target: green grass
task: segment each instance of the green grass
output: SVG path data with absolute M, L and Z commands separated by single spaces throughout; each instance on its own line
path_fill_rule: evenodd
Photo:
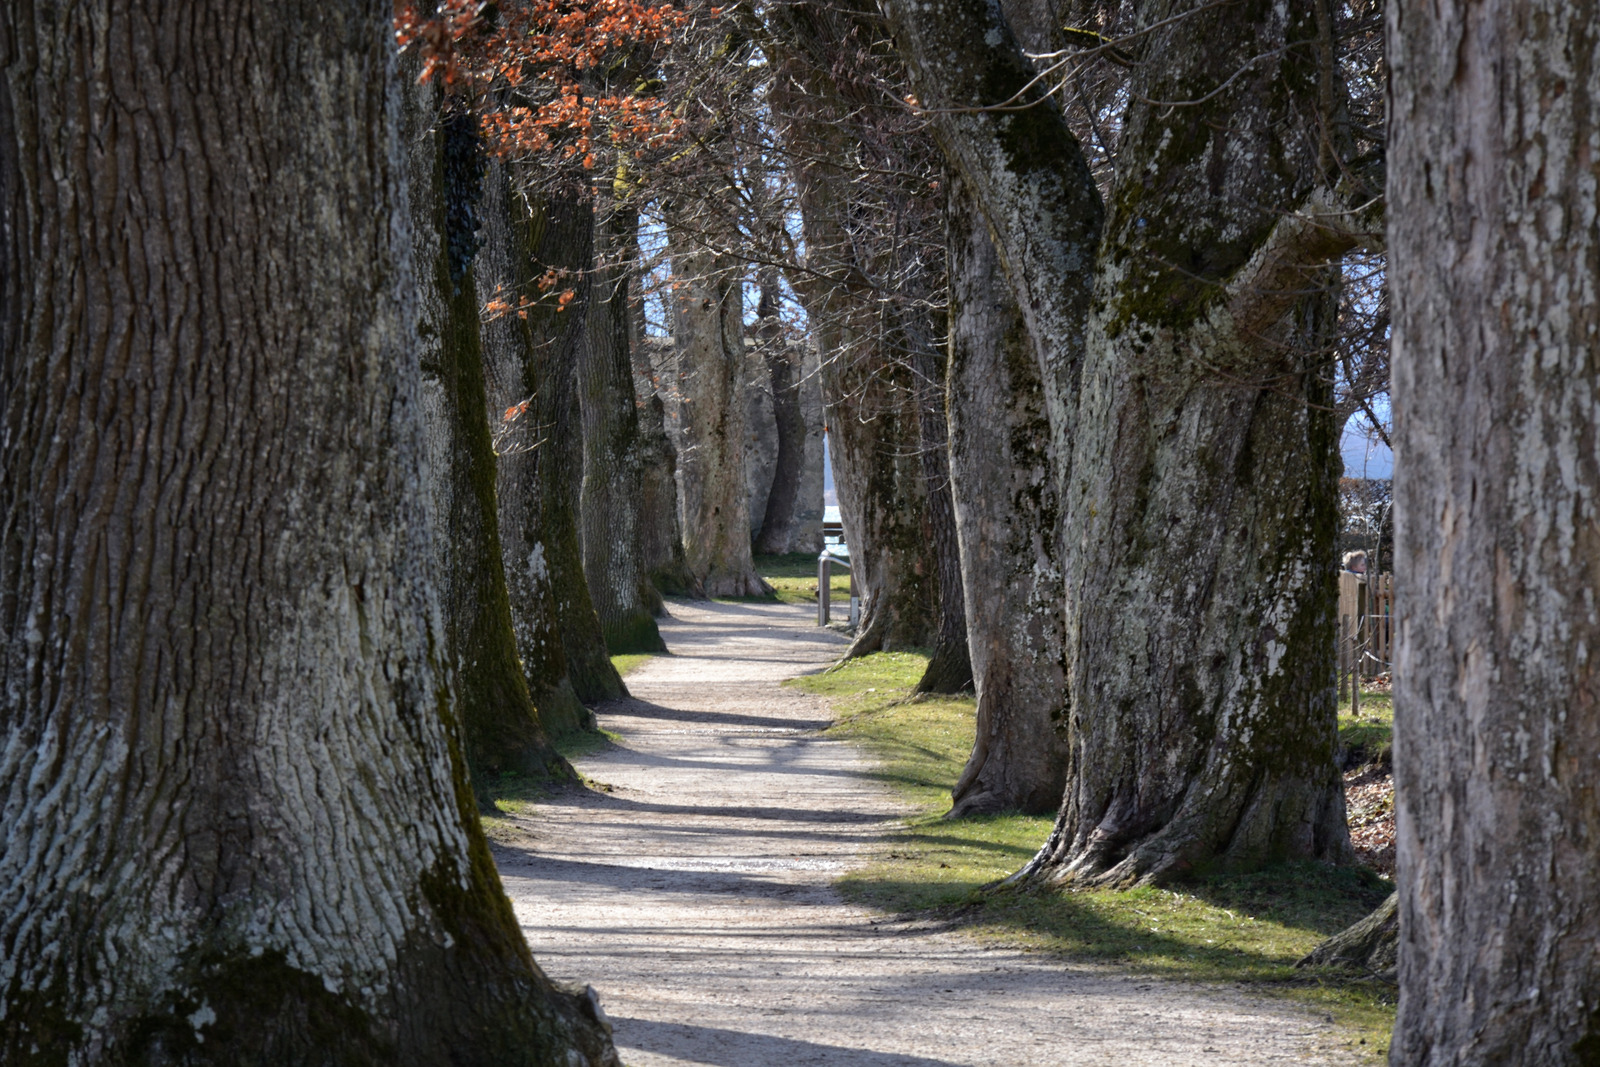
M 815 555 L 806 552 L 780 555 L 759 555 L 755 557 L 756 572 L 774 588 L 776 600 L 785 603 L 814 605 L 817 598 L 817 560 Z M 849 592 L 849 572 L 835 568 L 831 573 L 829 584 L 833 603 L 847 607 Z
M 575 731 L 555 740 L 555 746 L 558 752 L 570 761 L 579 759 L 605 749 L 608 745 L 621 742 L 621 735 L 609 730 L 601 729 L 595 731 Z
M 629 653 L 614 655 L 609 658 L 620 676 L 625 676 L 638 668 L 651 659 L 664 653 L 652 652 L 645 653 Z
M 1351 759 L 1347 766 L 1388 761 L 1393 731 L 1393 702 L 1390 693 L 1363 690 L 1362 694 L 1359 716 L 1352 713 L 1350 701 L 1346 700 L 1340 706 L 1338 723 L 1340 744 L 1350 752 Z
M 1044 841 L 1054 820 L 1048 816 L 1003 815 L 944 820 L 950 790 L 971 748 L 975 709 L 971 698 L 908 698 L 927 661 L 920 653 L 902 652 L 862 657 L 832 671 L 786 682 L 829 699 L 839 720 L 830 732 L 858 740 L 877 758 L 879 775 L 918 809 L 875 862 L 844 877 L 840 886 L 850 898 L 886 912 L 946 919 L 976 936 L 1076 959 L 1111 963 L 1149 976 L 1233 985 L 1264 996 L 1283 997 L 1335 1018 L 1339 1040 L 1361 1059 L 1385 1055 L 1395 1012 L 1393 990 L 1383 985 L 1295 971 L 1293 964 L 1323 939 L 1369 913 L 1393 887 L 1370 872 L 1306 864 L 1287 865 L 1248 875 L 1211 878 L 1166 889 L 1040 891 L 986 888 L 1018 869 Z M 1363 717 L 1376 717 L 1379 699 L 1363 700 Z

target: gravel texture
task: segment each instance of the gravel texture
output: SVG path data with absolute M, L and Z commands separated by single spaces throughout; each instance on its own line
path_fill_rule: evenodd
M 782 679 L 822 668 L 845 646 L 804 607 L 778 604 L 673 601 L 662 631 L 673 654 L 652 660 L 626 679 L 635 699 L 602 705 L 599 720 L 623 742 L 577 763 L 592 785 L 543 800 L 495 843 L 496 859 L 536 957 L 555 979 L 593 983 L 613 1023 L 619 1050 L 629 1067 L 699 1064 L 721 1067 L 952 1067 L 956 1065 L 1141 1065 L 1330 1063 L 1328 1023 L 1300 1009 L 1224 989 L 1193 987 L 992 946 L 920 924 L 894 921 L 841 901 L 832 880 L 876 851 L 905 809 L 867 772 L 868 760 L 853 744 L 820 735 L 829 715 L 822 700 L 778 685 Z

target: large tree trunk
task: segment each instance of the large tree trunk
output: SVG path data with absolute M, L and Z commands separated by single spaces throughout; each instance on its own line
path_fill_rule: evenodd
M 506 318 L 514 330 L 507 346 L 490 348 L 491 408 L 513 413 L 513 424 L 507 427 L 499 463 L 503 546 L 519 647 L 525 663 L 563 657 L 566 673 L 578 698 L 590 703 L 625 695 L 626 690 L 609 657 L 585 575 L 579 527 L 583 432 L 577 393 L 577 368 L 585 338 L 593 251 L 593 210 L 574 193 L 544 197 L 519 189 L 512 171 L 506 171 L 504 190 L 510 241 L 510 278 L 502 298 L 512 305 L 528 300 L 527 315 Z M 495 264 L 497 218 L 488 219 L 488 264 Z M 560 288 L 542 292 L 534 282 L 554 269 Z M 576 297 L 564 310 L 552 294 L 571 288 Z M 544 678 L 558 669 L 553 662 L 529 669 Z M 525 401 L 529 405 L 519 416 L 513 412 Z
M 484 182 L 482 244 L 473 265 L 481 293 L 514 308 L 526 298 L 534 306 L 489 317 L 481 326 L 488 417 L 495 428 L 498 455 L 497 492 L 502 554 L 517 647 L 532 698 L 547 730 L 556 735 L 594 727 L 594 715 L 583 707 L 569 664 L 582 661 L 592 681 L 585 692 L 591 700 L 621 694 L 621 683 L 609 660 L 582 573 L 574 513 L 558 510 L 557 498 L 572 500 L 570 487 L 557 493 L 546 480 L 564 476 L 576 482 L 576 472 L 559 464 L 574 452 L 558 435 L 576 432 L 565 412 L 571 406 L 575 348 L 581 339 L 587 276 L 575 274 L 562 282 L 577 294 L 565 312 L 554 312 L 555 291 L 539 292 L 533 281 L 553 262 L 565 262 L 575 271 L 586 265 L 591 244 L 588 209 L 574 202 L 548 206 L 536 215 L 526 198 L 512 188 L 512 168 L 492 160 Z M 543 230 L 537 239 L 543 258 L 532 252 L 530 229 Z M 577 646 L 582 654 L 568 657 L 567 645 Z
M 751 549 L 748 489 L 745 467 L 746 410 L 746 360 L 743 332 L 742 272 L 737 260 L 710 252 L 682 249 L 673 255 L 673 275 L 679 286 L 671 297 L 674 353 L 682 372 L 682 425 L 686 447 L 681 458 L 685 550 L 690 573 L 707 597 L 770 595 L 771 589 L 755 572 Z
M 1052 102 L 996 112 L 962 109 L 1007 100 L 1033 77 L 997 10 L 974 0 L 938 0 L 915 11 L 897 1 L 898 27 L 948 155 L 984 208 L 1040 359 L 1055 449 L 1073 459 L 1064 469 L 1071 752 L 1064 805 L 1055 830 L 1024 876 L 1126 884 L 1298 858 L 1345 861 L 1351 856 L 1334 753 L 1332 592 L 1338 455 L 1317 355 L 1332 315 L 1314 269 L 1358 240 L 1319 183 L 1317 139 L 1292 133 L 1314 127 L 1320 98 L 1315 0 L 1279 7 L 1203 7 L 1146 34 L 1133 78 L 1107 232 L 1096 258 L 1088 241 L 1098 222 L 1097 198 L 1077 148 Z M 1182 4 L 1150 9 L 1150 24 L 1180 14 Z
M 476 117 L 460 108 L 440 115 L 437 91 L 418 88 L 408 68 L 404 128 L 414 254 L 417 274 L 423 379 L 421 395 L 439 580 L 445 627 L 445 660 L 450 670 L 469 763 L 480 792 L 499 773 L 572 776 L 572 769 L 551 745 L 531 699 L 518 657 L 502 560 L 495 486 L 496 458 L 486 417 L 479 302 L 472 258 L 477 237 L 470 223 L 477 215 L 484 163 Z
M 770 383 L 776 435 L 776 457 L 753 551 L 765 554 L 781 554 L 796 551 L 801 494 L 805 467 L 807 426 L 802 408 L 801 350 L 787 341 L 779 318 L 780 296 L 776 271 L 768 270 L 761 274 L 758 313 L 758 334 L 761 355 Z
M 969 645 L 977 701 L 975 746 L 952 793 L 952 816 L 1019 810 L 1035 814 L 1055 811 L 1063 795 L 1067 758 L 1065 711 L 1066 660 L 1062 605 L 1063 578 L 1057 548 L 1059 509 L 1040 372 L 1021 314 L 1003 279 L 986 223 L 956 177 L 949 188 L 948 230 L 951 322 L 949 380 L 950 461 Z
M 632 369 L 629 293 L 632 256 L 637 247 L 637 210 L 623 201 L 607 198 L 596 214 L 596 258 L 587 319 L 587 337 L 579 367 L 584 450 L 582 504 L 584 571 L 610 654 L 665 651 L 655 617 L 661 607 L 660 596 L 645 571 L 639 527 L 644 458 Z
M 1395 758 L 1400 928 L 1400 1008 L 1390 1061 L 1411 1065 L 1590 1064 L 1600 1059 L 1600 974 L 1593 947 L 1600 930 L 1600 798 L 1600 605 L 1600 448 L 1600 380 L 1593 287 L 1600 247 L 1593 162 L 1600 88 L 1595 46 L 1600 24 L 1593 7 L 1545 0 L 1495 0 L 1475 5 L 1401 6 L 1390 10 L 1393 352 L 1396 447 L 1396 566 L 1399 610 Z
M 820 351 L 822 389 L 831 463 L 856 584 L 863 601 L 860 626 L 846 657 L 899 648 L 934 646 L 939 635 L 938 565 L 928 518 L 927 479 L 920 460 L 921 435 L 917 397 L 897 314 L 869 279 L 876 264 L 859 260 L 851 223 L 857 213 L 883 210 L 883 205 L 852 203 L 854 173 L 846 166 L 859 139 L 852 130 L 864 90 L 875 103 L 877 90 L 839 82 L 832 72 L 839 56 L 860 44 L 851 38 L 864 23 L 876 33 L 876 15 L 862 8 L 797 2 L 772 8 L 779 73 L 772 93 L 780 132 L 795 161 L 794 176 L 806 247 L 805 267 L 791 276 Z
M 389 6 L 333 1 L 210 5 L 200 18 L 173 18 L 157 7 L 18 3 L 0 6 L 0 333 L 0 804 L 0 1059 L 7 1063 L 616 1065 L 609 1038 L 586 998 L 558 994 L 532 962 L 477 825 L 443 666 L 422 482 L 414 299 Z

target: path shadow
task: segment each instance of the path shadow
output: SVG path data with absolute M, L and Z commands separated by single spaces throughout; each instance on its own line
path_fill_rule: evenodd
M 683 710 L 635 698 L 608 701 L 598 704 L 595 709 L 600 715 L 630 715 L 658 722 L 696 724 L 712 724 L 784 730 L 795 732 L 819 731 L 832 724 L 831 718 L 804 719 L 722 712 Z
M 949 1061 L 919 1056 L 888 1053 L 681 1023 L 666 1023 L 639 1019 L 613 1018 L 618 1049 L 670 1050 L 667 1054 L 714 1067 L 792 1067 L 796 1064 L 820 1064 L 856 1067 L 961 1067 Z

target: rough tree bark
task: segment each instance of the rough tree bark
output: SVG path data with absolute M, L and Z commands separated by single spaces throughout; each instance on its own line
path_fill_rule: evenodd
M 541 196 L 521 190 L 513 172 L 504 172 L 505 222 L 509 232 L 509 274 L 504 299 L 513 304 L 528 300 L 527 317 L 513 316 L 511 344 L 490 349 L 491 410 L 529 404 L 511 428 L 499 459 L 503 548 L 520 651 L 527 663 L 558 655 L 549 635 L 556 631 L 569 680 L 580 700 L 590 703 L 625 695 L 626 689 L 609 658 L 585 575 L 579 526 L 582 467 L 582 426 L 577 393 L 577 366 L 585 339 L 594 235 L 591 208 L 575 193 Z M 488 218 L 488 264 L 495 264 L 498 217 Z M 534 281 L 554 269 L 562 289 L 541 291 Z M 576 297 L 563 311 L 551 293 L 572 289 Z
M 745 467 L 746 388 L 741 264 L 729 256 L 693 249 L 675 249 L 672 258 L 674 279 L 679 283 L 671 298 L 674 355 L 681 370 L 682 426 L 686 446 L 680 458 L 684 522 L 684 545 L 689 571 L 706 596 L 769 596 L 772 590 L 755 572 L 751 549 L 748 489 Z
M 441 115 L 437 90 L 419 87 L 409 68 L 403 77 L 409 211 L 418 296 L 418 332 L 422 341 L 420 398 L 445 639 L 444 651 L 474 782 L 481 794 L 492 776 L 508 771 L 535 776 L 574 776 L 570 764 L 554 750 L 531 697 L 518 657 L 502 560 L 496 492 L 496 459 L 486 415 L 479 298 L 473 262 L 484 164 L 476 117 L 459 108 Z
M 667 424 L 668 402 L 662 395 L 662 377 L 656 365 L 661 346 L 646 335 L 644 301 L 637 288 L 631 291 L 630 310 L 631 354 L 636 396 L 640 398 L 640 423 L 643 463 L 640 515 L 640 535 L 643 564 L 655 588 L 664 595 L 703 597 L 690 575 L 683 546 L 677 484 L 678 452 Z M 674 373 L 669 389 L 677 383 Z
M 159 4 L 5 4 L 0 15 L 0 470 L 0 945 L 0 1059 L 9 1064 L 618 1064 L 590 998 L 558 993 L 532 962 L 478 827 L 442 663 L 422 488 L 415 317 L 391 18 L 386 3 L 292 2 L 212 4 L 178 19 Z
M 929 648 L 937 642 L 939 624 L 937 559 L 927 518 L 926 476 L 921 463 L 918 403 L 909 369 L 903 363 L 884 360 L 872 329 L 861 330 L 844 319 L 857 310 L 847 300 L 834 296 L 806 300 L 808 314 L 823 353 L 822 380 L 834 480 L 857 588 L 862 600 L 860 627 L 844 658 L 906 648 Z M 807 215 L 807 240 L 820 229 L 814 211 Z M 802 290 L 810 296 L 816 289 L 807 284 Z
M 780 134 L 791 152 L 806 249 L 805 267 L 791 276 L 821 352 L 821 375 L 830 457 L 857 586 L 863 601 L 860 627 L 845 658 L 882 650 L 935 645 L 939 631 L 938 567 L 927 512 L 927 480 L 921 464 L 919 412 L 909 366 L 892 349 L 907 350 L 868 275 L 874 264 L 857 262 L 850 236 L 851 202 L 851 125 L 861 104 L 876 106 L 877 88 L 840 83 L 833 75 L 836 58 L 862 19 L 877 26 L 875 14 L 845 6 L 794 2 L 770 10 L 778 71 L 774 87 L 774 112 L 784 120 Z
M 770 381 L 777 444 L 772 483 L 767 495 L 753 551 L 764 554 L 780 554 L 795 551 L 801 488 L 804 469 L 807 430 L 801 400 L 801 351 L 786 340 L 779 317 L 780 297 L 776 272 L 769 268 L 761 272 L 757 332 L 761 348 L 760 353 Z
M 561 456 L 576 452 L 558 437 L 577 432 L 559 404 L 571 407 L 574 349 L 579 340 L 587 290 L 585 275 L 568 276 L 559 290 L 540 293 L 533 281 L 546 269 L 530 252 L 530 229 L 540 229 L 546 260 L 588 260 L 590 225 L 586 208 L 574 202 L 548 207 L 535 217 L 527 199 L 511 188 L 513 167 L 491 160 L 483 185 L 481 241 L 473 266 L 481 294 L 515 308 L 523 298 L 536 303 L 523 316 L 512 312 L 490 317 L 481 326 L 487 410 L 497 443 L 497 489 L 501 545 L 517 648 L 532 697 L 547 730 L 556 735 L 595 726 L 572 679 L 571 661 L 581 660 L 590 679 L 589 699 L 620 695 L 622 686 L 609 660 L 582 573 L 575 514 L 557 511 L 556 495 L 572 502 L 572 489 L 555 494 L 545 480 L 553 477 Z M 572 287 L 576 298 L 559 314 L 551 307 L 556 292 Z M 568 656 L 568 644 L 582 649 L 582 655 Z
M 637 248 L 637 212 L 622 196 L 608 197 L 596 208 L 594 277 L 591 283 L 586 338 L 579 368 L 584 453 L 581 509 L 585 574 L 610 654 L 665 651 L 655 617 L 663 605 L 644 568 L 639 525 L 644 456 L 632 367 L 629 295 L 632 254 Z
M 973 685 L 973 670 L 969 651 L 965 602 L 958 535 L 954 507 L 949 445 L 947 363 L 934 352 L 931 330 L 918 337 L 912 368 L 917 389 L 919 451 L 927 501 L 927 524 L 937 570 L 938 600 L 938 627 L 929 662 L 914 692 L 954 694 L 969 691 Z
M 1396 572 L 1399 580 L 1395 760 L 1400 930 L 1400 1005 L 1390 1062 L 1412 1065 L 1591 1064 L 1600 1061 L 1600 968 L 1592 948 L 1600 928 L 1600 800 L 1600 678 L 1594 651 L 1600 644 L 1600 446 L 1600 382 L 1595 285 L 1600 258 L 1594 147 L 1600 140 L 1600 18 L 1592 7 L 1545 0 L 1486 1 L 1390 9 L 1393 359 L 1396 442 Z
M 986 223 L 957 178 L 951 178 L 947 214 L 950 278 L 949 418 L 951 472 L 970 654 L 977 700 L 975 746 L 952 793 L 951 816 L 1018 810 L 1036 814 L 1055 811 L 1063 794 L 1068 751 L 1065 737 L 1066 673 L 1062 575 L 1058 550 L 1059 510 L 1040 372 L 1025 324 L 1001 273 Z
M 1064 805 L 1051 838 L 1021 876 L 1125 885 L 1303 857 L 1346 862 L 1351 855 L 1334 752 L 1332 585 L 1338 463 L 1326 387 L 1315 366 L 1332 314 L 1313 272 L 1362 238 L 1319 164 L 1316 130 L 1320 92 L 1315 1 L 1211 7 L 1174 3 L 1151 7 L 1132 83 L 1110 212 L 1098 251 L 1099 200 L 1077 147 L 1053 103 L 992 112 L 969 108 L 1005 102 L 1034 76 L 997 10 L 974 0 L 937 0 L 929 6 L 894 0 L 897 29 L 947 156 L 982 205 L 1039 356 L 1054 447 L 1063 464 L 1070 756 Z

